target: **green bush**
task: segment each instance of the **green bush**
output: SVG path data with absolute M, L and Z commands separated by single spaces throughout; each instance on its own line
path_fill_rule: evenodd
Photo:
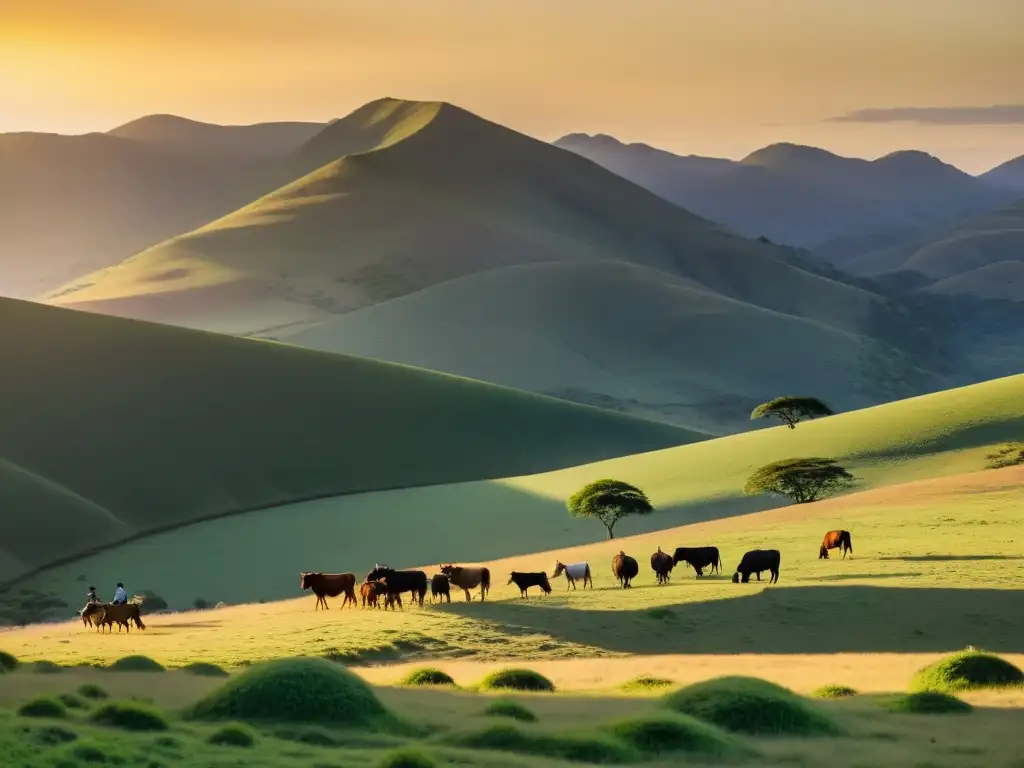
M 61 672 L 65 669 L 60 665 L 54 662 L 47 660 L 40 660 L 32 663 L 30 666 L 32 672 L 40 674 L 52 674 Z
M 629 692 L 646 691 L 651 691 L 673 686 L 675 683 L 671 680 L 649 676 L 640 676 L 624 683 L 620 686 L 622 690 Z
M 90 717 L 91 721 L 97 724 L 133 731 L 163 731 L 168 729 L 168 722 L 161 713 L 149 706 L 133 701 L 116 701 L 105 703 L 93 712 Z
M 408 686 L 454 686 L 455 682 L 447 673 L 435 668 L 423 668 L 413 671 L 402 680 L 401 684 Z
M 515 724 L 496 723 L 482 729 L 445 735 L 442 740 L 450 745 L 474 749 L 483 749 L 541 756 L 571 761 L 595 763 L 618 763 L 635 762 L 638 755 L 623 744 L 610 738 L 596 735 L 555 734 L 526 729 Z
M 146 656 L 142 655 L 132 655 L 122 658 L 112 663 L 106 669 L 110 671 L 123 672 L 162 672 L 166 670 L 161 664 Z
M 235 676 L 188 709 L 185 716 L 195 719 L 234 719 L 246 721 L 267 721 L 311 723 L 324 723 L 341 726 L 363 726 L 378 723 L 391 717 L 372 689 L 360 678 L 339 665 L 321 659 L 297 658 L 258 664 Z
M 1024 684 L 1024 673 L 1014 665 L 997 656 L 969 649 L 940 660 L 919 670 L 911 681 L 910 688 L 911 692 L 933 691 L 951 693 L 987 688 L 1009 687 Z
M 524 669 L 501 669 L 487 676 L 480 684 L 482 690 L 500 690 L 504 689 L 537 692 L 551 692 L 555 690 L 554 684 L 548 679 L 536 672 Z
M 517 702 L 509 700 L 498 700 L 491 703 L 485 708 L 484 713 L 487 716 L 498 717 L 505 717 L 523 722 L 533 722 L 537 721 L 536 715 L 526 707 Z
M 226 746 L 243 747 L 250 747 L 254 746 L 256 739 L 252 731 L 240 724 L 229 724 L 214 732 L 208 739 L 209 744 Z
M 733 736 L 712 725 L 684 715 L 653 714 L 620 721 L 605 728 L 610 734 L 641 752 L 651 754 L 659 754 L 673 752 L 690 752 L 711 755 L 724 755 L 746 751 Z
M 26 717 L 51 718 L 63 718 L 67 716 L 67 712 L 66 708 L 62 702 L 55 698 L 49 697 L 40 697 L 22 704 L 16 712 L 20 715 Z
M 91 742 L 82 742 L 75 745 L 71 750 L 71 754 L 75 761 L 72 765 L 76 765 L 80 762 L 89 763 L 102 763 L 107 762 L 109 754 L 108 750 L 103 748 L 96 744 Z
M 195 610 L 204 610 L 209 609 L 211 604 L 206 600 L 202 598 L 197 598 L 193 601 L 192 605 Z
M 86 699 L 101 700 L 108 698 L 109 694 L 101 687 L 95 684 L 87 683 L 89 684 L 84 684 L 78 688 L 78 693 Z
M 211 677 L 228 677 L 229 673 L 221 667 L 213 663 L 201 662 L 195 662 L 182 667 L 180 671 L 195 675 Z
M 77 739 L 77 734 L 65 727 L 58 725 L 46 725 L 41 727 L 28 729 L 25 731 L 32 740 L 39 744 L 47 746 L 54 746 L 71 742 Z
M 381 761 L 377 764 L 377 768 L 434 768 L 435 762 L 422 753 L 416 750 L 406 748 L 393 751 L 385 755 Z
M 838 685 L 826 685 L 814 691 L 812 694 L 815 698 L 830 699 L 835 699 L 855 696 L 858 692 L 854 689 L 846 686 Z
M 714 724 L 731 731 L 759 735 L 799 735 L 803 736 L 836 735 L 842 731 L 835 722 L 810 702 L 782 687 L 760 679 L 736 676 L 713 679 L 692 685 L 667 695 L 663 701 L 669 708 Z
M 18 661 L 16 657 L 6 652 L 0 651 L 0 674 L 15 670 L 18 665 Z
M 140 607 L 140 613 L 146 614 L 158 611 L 167 610 L 169 606 L 166 600 L 151 590 L 146 589 L 138 593 L 142 600 Z
M 881 706 L 895 712 L 922 714 L 962 714 L 972 711 L 971 705 L 949 694 L 933 691 L 925 691 L 884 699 Z
M 57 697 L 68 709 L 84 709 L 88 707 L 88 704 L 80 697 L 70 693 L 64 693 Z

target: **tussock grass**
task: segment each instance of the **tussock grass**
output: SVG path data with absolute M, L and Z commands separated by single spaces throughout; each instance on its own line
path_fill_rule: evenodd
M 761 679 L 728 675 L 692 685 L 667 695 L 663 701 L 669 708 L 714 724 L 731 731 L 757 735 L 781 735 L 804 736 L 837 735 L 842 731 L 837 723 L 810 702 L 782 687 Z
M 948 693 L 955 693 L 972 690 L 1016 686 L 1024 685 L 1024 673 L 1014 665 L 997 656 L 970 649 L 968 649 L 942 659 L 923 668 L 916 673 L 909 686 L 912 692 L 934 691 Z
M 74 761 L 69 764 L 71 765 L 108 763 L 109 762 L 116 764 L 123 762 L 123 759 L 118 754 L 113 754 L 107 745 L 102 746 L 92 741 L 81 741 L 73 746 L 69 752 Z
M 826 685 L 815 690 L 812 694 L 813 697 L 824 699 L 835 699 L 856 696 L 858 691 L 850 687 L 841 685 Z
M 90 720 L 97 724 L 132 731 L 165 731 L 169 727 L 166 718 L 154 708 L 135 701 L 112 701 L 102 705 L 90 715 Z
M 620 685 L 621 690 L 628 692 L 649 692 L 671 687 L 676 684 L 672 680 L 650 676 L 639 676 Z
M 435 768 L 436 763 L 421 751 L 409 748 L 404 748 L 388 753 L 376 764 L 376 768 Z
M 434 668 L 423 668 L 412 671 L 399 683 L 406 686 L 455 686 L 455 682 L 453 678 L 441 670 Z
M 109 698 L 109 694 L 101 687 L 95 684 L 89 683 L 81 685 L 78 689 L 78 694 L 87 699 L 96 700 L 101 700 Z
M 711 755 L 737 754 L 750 751 L 737 738 L 714 726 L 687 715 L 657 713 L 619 721 L 605 728 L 608 733 L 639 751 L 648 754 L 658 754 L 674 752 L 690 752 Z
M 216 664 L 205 662 L 194 662 L 180 668 L 180 671 L 194 675 L 208 677 L 228 677 L 229 673 L 221 667 Z
M 229 724 L 220 728 L 210 735 L 207 740 L 210 744 L 225 746 L 229 746 L 246 748 L 254 746 L 256 742 L 255 734 L 248 728 L 240 724 Z
M 622 763 L 635 761 L 637 753 L 609 737 L 600 735 L 574 734 L 556 734 L 513 724 L 497 723 L 480 729 L 449 734 L 441 740 L 454 746 L 501 751 L 563 759 L 564 760 L 595 763 Z
M 965 714 L 972 711 L 973 707 L 968 703 L 946 693 L 934 691 L 922 691 L 883 699 L 881 703 L 883 707 L 891 711 L 896 712 L 919 714 Z
M 41 745 L 49 746 L 53 746 L 70 743 L 77 740 L 78 736 L 75 732 L 61 725 L 52 725 L 49 724 L 38 727 L 27 728 L 23 731 L 29 736 L 31 740 Z
M 0 650 L 0 674 L 12 671 L 18 667 L 18 660 L 14 655 Z
M 32 663 L 28 666 L 33 673 L 42 674 L 55 674 L 64 671 L 64 667 L 54 662 L 47 660 L 40 660 Z
M 525 669 L 506 668 L 496 671 L 485 677 L 479 686 L 481 690 L 514 690 L 532 692 L 553 692 L 555 688 L 554 684 L 544 676 L 534 671 Z
M 122 658 L 109 665 L 106 670 L 116 672 L 162 672 L 166 670 L 163 665 L 147 656 L 141 655 L 131 655 Z
M 88 704 L 85 700 L 74 694 L 69 693 L 65 693 L 58 696 L 58 699 L 69 709 L 84 709 L 88 708 Z
M 504 717 L 523 722 L 536 722 L 538 718 L 532 711 L 525 706 L 517 702 L 510 700 L 498 700 L 490 703 L 484 710 L 485 716 L 498 717 Z
M 39 697 L 24 703 L 17 709 L 17 714 L 25 717 L 46 718 L 62 718 L 67 717 L 67 710 L 64 704 L 58 699 L 51 697 Z

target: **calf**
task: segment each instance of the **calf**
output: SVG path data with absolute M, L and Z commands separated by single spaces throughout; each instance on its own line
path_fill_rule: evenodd
M 714 546 L 704 547 L 677 547 L 673 555 L 673 565 L 684 562 L 694 568 L 697 577 L 702 577 L 704 568 L 710 566 L 710 573 L 720 572 L 721 559 L 718 548 Z
M 748 583 L 750 574 L 755 573 L 760 582 L 760 573 L 767 570 L 772 574 L 769 583 L 776 583 L 778 579 L 781 556 L 779 550 L 752 550 L 745 553 L 732 578 L 733 583 L 739 583 L 742 574 L 742 583 Z
M 819 559 L 829 559 L 828 550 L 842 547 L 843 556 L 844 560 L 848 551 L 852 558 L 853 551 L 851 537 L 849 532 L 845 530 L 833 530 L 826 533 L 819 551 Z
M 375 608 L 379 608 L 379 598 L 386 595 L 386 586 L 383 582 L 376 581 L 372 582 L 363 582 L 360 586 L 360 591 L 363 608 L 370 607 Z
M 550 594 L 552 590 L 546 573 L 542 572 L 531 572 L 525 573 L 512 571 L 507 584 L 515 583 L 520 590 L 522 600 L 528 597 L 527 591 L 530 587 L 537 586 L 546 594 Z
M 447 575 L 443 573 L 432 575 L 430 583 L 431 597 L 432 604 L 437 597 L 438 602 L 451 602 L 450 593 L 450 581 Z

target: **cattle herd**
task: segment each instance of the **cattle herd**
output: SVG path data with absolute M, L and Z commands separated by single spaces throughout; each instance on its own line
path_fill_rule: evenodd
M 377 563 L 358 586 L 359 599 L 356 594 L 356 576 L 352 573 L 304 572 L 300 574 L 302 590 L 311 590 L 317 597 L 316 608 L 328 609 L 326 598 L 344 596 L 342 608 L 351 603 L 353 607 L 394 609 L 403 607 L 401 594 L 410 593 L 412 602 L 422 607 L 429 587 L 432 601 L 451 601 L 451 587 L 462 589 L 467 603 L 472 600 L 471 590 L 479 589 L 481 601 L 485 600 L 490 588 L 491 571 L 486 567 L 467 567 L 450 564 L 440 566 L 439 572 L 428 579 L 426 572 L 421 570 L 397 570 Z M 677 547 L 671 556 L 660 548 L 650 556 L 650 565 L 659 585 L 668 583 L 675 566 L 682 562 L 693 568 L 698 578 L 703 577 L 706 568 L 709 574 L 721 573 L 722 560 L 717 546 Z M 778 549 L 756 550 L 745 552 L 732 577 L 732 583 L 748 583 L 752 573 L 759 582 L 764 571 L 770 574 L 768 583 L 778 582 L 781 556 Z M 592 571 L 588 562 L 568 564 L 557 561 L 551 578 L 564 575 L 568 589 L 577 589 L 577 582 L 593 588 Z M 532 586 L 548 595 L 552 590 L 547 572 L 527 572 L 511 571 L 507 585 L 515 584 L 520 589 L 520 597 L 526 599 Z M 636 559 L 621 551 L 612 559 L 612 574 L 622 588 L 630 588 L 640 569 Z M 843 530 L 833 530 L 826 533 L 819 551 L 819 559 L 827 559 L 829 549 L 842 549 L 843 557 L 853 553 L 850 532 Z

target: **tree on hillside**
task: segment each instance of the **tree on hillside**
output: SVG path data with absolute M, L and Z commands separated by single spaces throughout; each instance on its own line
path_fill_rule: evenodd
M 991 469 L 996 469 L 1024 464 L 1024 443 L 1017 442 L 1013 442 L 1002 445 L 994 452 L 986 456 L 987 462 L 987 467 Z
M 847 487 L 855 480 L 854 476 L 832 459 L 820 458 L 791 458 L 763 466 L 752 474 L 745 484 L 744 492 L 749 495 L 757 495 L 765 493 L 773 493 L 786 496 L 796 503 L 810 503 Z
M 785 396 L 773 399 L 756 407 L 752 412 L 750 418 L 755 419 L 769 417 L 776 417 L 788 425 L 790 429 L 795 429 L 795 425 L 801 420 L 833 415 L 835 414 L 825 403 L 814 397 Z
M 613 528 L 621 518 L 632 515 L 648 514 L 653 511 L 653 507 L 643 491 L 625 482 L 609 479 L 603 479 L 588 484 L 569 498 L 567 503 L 569 514 L 574 517 L 596 518 L 604 524 L 608 532 L 608 539 L 614 539 Z

